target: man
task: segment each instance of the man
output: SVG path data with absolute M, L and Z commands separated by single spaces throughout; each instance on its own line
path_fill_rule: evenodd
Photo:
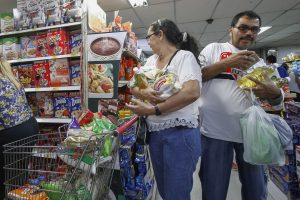
M 238 167 L 239 177 L 242 184 L 242 200 L 266 200 L 266 184 L 263 166 L 253 165 L 246 163 L 243 159 L 243 144 L 241 128 L 239 122 L 242 112 L 252 105 L 250 100 L 245 91 L 239 88 L 235 80 L 243 74 L 243 70 L 253 67 L 263 66 L 266 64 L 252 51 L 245 50 L 252 45 L 255 41 L 261 25 L 261 18 L 255 13 L 251 11 L 246 11 L 236 15 L 233 19 L 229 30 L 230 42 L 224 43 L 213 43 L 206 46 L 201 53 L 199 57 L 204 58 L 202 72 L 204 82 L 201 94 L 202 103 L 200 109 L 201 131 L 203 135 L 202 140 L 202 153 L 200 173 L 200 177 L 202 185 L 202 200 L 226 200 L 234 152 L 235 150 L 236 160 Z M 280 88 L 279 90 L 271 80 L 259 81 L 255 79 L 251 79 L 258 84 L 253 90 L 256 95 L 261 98 L 267 99 L 271 105 L 279 105 L 283 99 Z

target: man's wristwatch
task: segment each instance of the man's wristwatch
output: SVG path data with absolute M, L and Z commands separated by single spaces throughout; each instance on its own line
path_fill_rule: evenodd
M 158 106 L 156 105 L 154 106 L 155 110 L 155 115 L 157 115 L 157 116 L 162 114 Z

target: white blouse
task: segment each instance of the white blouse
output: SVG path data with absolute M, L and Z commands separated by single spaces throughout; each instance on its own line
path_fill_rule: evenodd
M 152 131 L 157 131 L 177 126 L 186 126 L 190 128 L 198 128 L 199 102 L 199 98 L 198 100 L 190 104 L 179 110 L 172 112 L 164 113 L 159 116 L 154 115 L 148 116 L 147 121 L 149 127 L 149 131 L 154 132 Z M 202 78 L 201 69 L 194 56 L 190 51 L 180 50 L 174 57 L 169 66 L 165 66 L 163 70 L 167 67 L 168 71 L 173 73 L 177 75 L 181 85 L 186 82 L 190 80 L 198 80 L 199 86 L 201 90 L 202 84 Z M 148 68 L 152 66 L 155 67 L 158 59 L 158 55 L 154 55 L 149 57 L 145 65 Z

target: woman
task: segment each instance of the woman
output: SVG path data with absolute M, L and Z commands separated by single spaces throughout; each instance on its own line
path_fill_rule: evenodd
M 139 115 L 147 116 L 147 122 L 150 132 L 149 143 L 150 153 L 156 180 L 159 192 L 164 200 L 186 200 L 190 199 L 190 194 L 193 184 L 193 180 L 192 176 L 196 166 L 200 153 L 200 132 L 198 126 L 198 99 L 200 96 L 201 80 L 202 81 L 200 68 L 197 58 L 199 54 L 197 45 L 193 38 L 186 33 L 181 33 L 175 23 L 166 19 L 158 20 L 151 24 L 146 38 L 154 53 L 147 61 L 146 66 L 155 66 L 157 71 L 162 71 L 162 73 L 171 72 L 178 76 L 179 81 L 182 87 L 177 93 L 165 100 L 160 97 L 158 92 L 149 87 L 145 89 L 134 88 L 132 91 L 135 96 L 151 103 L 145 103 L 140 100 L 133 99 L 131 103 L 127 105 L 133 112 Z
M 36 120 L 33 116 L 32 111 L 29 106 L 26 99 L 25 92 L 21 85 L 13 74 L 11 70 L 11 66 L 8 62 L 4 60 L 0 60 L 0 143 L 1 147 L 0 158 L 0 185 L 1 183 L 0 191 L 0 199 L 4 199 L 5 195 L 5 188 L 3 184 L 5 180 L 4 172 L 3 168 L 4 166 L 4 162 L 3 145 L 7 144 L 38 133 L 38 125 Z

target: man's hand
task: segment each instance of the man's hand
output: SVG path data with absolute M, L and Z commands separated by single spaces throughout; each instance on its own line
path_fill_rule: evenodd
M 280 96 L 281 98 L 281 90 L 271 81 L 269 77 L 265 74 L 264 76 L 264 80 L 262 81 L 260 81 L 252 77 L 246 77 L 250 80 L 256 83 L 256 87 L 252 88 L 252 90 L 257 97 L 267 99 L 271 105 L 277 105 L 282 101 L 277 102 L 273 101 L 279 99 Z
M 259 61 L 259 57 L 257 55 L 254 51 L 244 51 L 240 52 L 233 54 L 227 58 L 222 61 L 227 64 L 226 65 L 226 66 L 232 68 L 237 68 L 242 70 L 246 70 L 250 67 L 252 66 Z

